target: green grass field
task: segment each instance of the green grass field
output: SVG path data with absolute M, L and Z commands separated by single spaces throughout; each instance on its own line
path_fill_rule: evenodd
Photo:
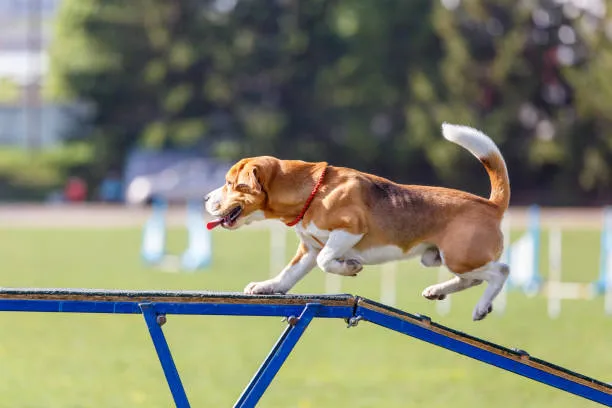
M 481 407 L 590 407 L 599 405 L 367 323 L 348 330 L 341 320 L 315 320 L 261 401 L 261 407 Z M 173 404 L 142 316 L 0 313 L 0 407 L 169 407 Z M 13 229 L 0 231 L 0 281 L 3 287 L 74 287 L 144 289 L 188 289 L 241 291 L 248 282 L 268 278 L 268 232 L 252 230 L 235 232 L 219 231 L 214 234 L 215 254 L 212 269 L 194 274 L 169 274 L 144 268 L 139 260 L 140 229 L 89 229 L 57 230 Z M 549 320 L 544 298 L 510 293 L 505 315 L 493 314 L 482 322 L 471 322 L 471 311 L 482 290 L 482 286 L 453 296 L 451 313 L 443 317 L 437 315 L 433 303 L 420 297 L 421 290 L 437 280 L 437 270 L 422 268 L 417 261 L 403 262 L 398 275 L 398 307 L 413 313 L 424 313 L 441 323 L 500 344 L 527 350 L 532 355 L 611 383 L 612 379 L 612 318 L 604 316 L 602 298 L 591 301 L 564 301 L 561 319 Z M 278 318 L 170 316 L 164 328 L 193 407 L 224 407 L 231 406 L 285 326 Z M 596 279 L 598 271 L 599 231 L 568 231 L 564 233 L 564 278 L 586 282 Z M 367 267 L 358 277 L 343 279 L 343 291 L 378 300 L 380 287 L 379 267 Z M 294 289 L 294 293 L 322 293 L 324 285 L 323 273 L 316 269 Z M 178 251 L 184 247 L 184 231 L 171 230 L 169 248 Z M 546 271 L 546 252 L 541 263 Z

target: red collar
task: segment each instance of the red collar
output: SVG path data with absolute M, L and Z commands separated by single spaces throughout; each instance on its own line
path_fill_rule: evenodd
M 322 184 L 325 175 L 327 171 L 327 165 L 323 170 L 319 178 L 312 191 L 299 215 L 292 221 L 285 224 L 290 227 L 294 226 L 301 221 L 309 207 L 311 203 Z

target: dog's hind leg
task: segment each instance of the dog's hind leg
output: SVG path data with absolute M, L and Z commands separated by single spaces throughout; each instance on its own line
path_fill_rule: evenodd
M 509 274 L 508 266 L 497 261 L 502 251 L 503 243 L 503 237 L 499 228 L 499 224 L 496 220 L 479 222 L 477 227 L 471 222 L 460 221 L 450 227 L 452 232 L 447 234 L 439 245 L 443 255 L 444 264 L 459 280 L 454 283 L 449 283 L 447 290 L 461 290 L 474 285 L 483 281 L 487 281 L 487 286 L 473 311 L 473 320 L 481 320 L 492 311 L 492 303 L 501 290 Z
M 430 300 L 441 300 L 445 299 L 447 295 L 453 293 L 481 284 L 483 280 L 473 279 L 467 279 L 456 276 L 453 278 L 443 282 L 432 285 L 424 289 L 421 295 Z M 423 253 L 421 259 L 422 266 L 433 267 L 441 266 L 444 262 L 443 256 L 439 248 L 432 246 L 434 247 L 428 247 Z
M 451 279 L 431 286 L 430 286 L 423 290 L 422 296 L 430 300 L 443 300 L 449 294 L 454 293 L 481 284 L 483 280 L 475 279 L 468 279 L 456 276 Z
M 473 311 L 473 320 L 482 320 L 486 315 L 492 311 L 493 305 L 493 301 L 502 289 L 509 274 L 509 267 L 505 264 L 498 262 L 492 261 L 481 267 L 472 271 L 466 272 L 460 274 L 460 279 L 483 281 L 487 281 L 487 286 Z
M 509 267 L 505 264 L 498 262 L 491 262 L 480 271 L 469 272 L 463 275 L 473 274 L 477 279 L 481 279 L 487 281 L 487 287 L 480 299 L 473 312 L 473 320 L 482 320 L 486 315 L 492 311 L 492 302 L 502 289 L 509 274 Z

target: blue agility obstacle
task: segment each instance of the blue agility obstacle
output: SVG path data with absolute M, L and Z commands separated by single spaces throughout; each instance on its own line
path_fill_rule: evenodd
M 202 225 L 202 203 L 194 201 L 187 202 L 186 227 L 187 231 L 188 245 L 184 252 L 179 256 L 172 256 L 166 252 L 166 217 L 168 205 L 164 200 L 157 199 L 152 202 L 152 214 L 143 229 L 141 252 L 141 257 L 147 265 L 190 272 L 203 269 L 209 266 L 212 258 L 212 238 L 210 232 Z
M 345 320 L 350 328 L 360 321 L 366 321 L 441 347 L 607 406 L 612 406 L 612 385 L 588 377 L 533 357 L 521 350 L 514 350 L 474 337 L 435 323 L 425 316 L 410 314 L 367 299 L 350 295 L 272 295 L 268 296 L 225 293 L 185 291 L 177 292 L 57 289 L 0 289 L 0 311 L 131 314 L 142 314 L 146 323 L 176 406 L 180 408 L 186 408 L 190 405 L 161 326 L 166 322 L 166 314 L 197 315 L 266 316 L 286 317 L 287 327 L 271 351 L 238 399 L 234 407 L 252 407 L 256 405 L 311 322 L 315 318 L 340 318 Z
M 607 315 L 612 315 L 612 206 L 609 206 L 604 209 L 603 228 L 601 236 L 600 251 L 600 275 L 598 280 L 594 285 L 594 292 L 599 295 L 603 295 L 604 299 L 604 308 Z
M 505 246 L 503 257 L 504 261 L 509 263 L 511 272 L 504 290 L 520 290 L 528 296 L 543 295 L 548 299 L 548 310 L 550 318 L 555 318 L 559 316 L 561 309 L 561 299 L 592 299 L 598 296 L 604 296 L 604 310 L 607 315 L 612 315 L 612 207 L 604 207 L 600 243 L 600 254 L 599 277 L 589 282 L 569 282 L 561 280 L 562 258 L 562 229 L 557 225 L 549 225 L 548 230 L 548 272 L 544 278 L 540 271 L 541 238 L 542 232 L 539 206 L 533 205 L 528 209 L 527 228 L 524 234 L 514 242 Z M 503 311 L 505 297 L 500 296 L 497 301 L 499 307 L 495 310 Z
M 162 201 L 154 200 L 152 203 L 152 214 L 151 216 L 144 226 L 142 239 L 141 254 L 142 259 L 148 264 L 152 265 L 160 263 L 165 257 L 166 230 L 165 225 L 165 217 L 167 210 L 167 204 Z
M 512 272 L 509 277 L 507 284 L 509 288 L 515 288 L 520 289 L 527 294 L 533 296 L 539 291 L 543 282 L 540 272 L 540 238 L 541 234 L 540 217 L 540 210 L 538 205 L 531 205 L 528 210 L 527 230 L 520 238 L 505 249 L 504 258 L 509 260 L 510 268 Z
M 601 235 L 600 254 L 600 276 L 597 285 L 598 293 L 604 293 L 608 291 L 612 291 L 612 207 L 607 207 L 604 209 L 603 230 Z

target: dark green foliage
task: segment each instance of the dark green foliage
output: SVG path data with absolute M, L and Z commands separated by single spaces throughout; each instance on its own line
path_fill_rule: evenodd
M 612 151 L 611 109 L 612 86 L 607 76 L 612 66 L 612 49 L 605 33 L 605 21 L 583 14 L 567 16 L 562 7 L 550 2 L 482 1 L 456 2 L 454 10 L 445 9 L 453 1 L 327 0 L 230 1 L 104 0 L 64 0 L 58 20 L 52 59 L 52 85 L 57 95 L 79 99 L 96 107 L 88 132 L 97 153 L 91 169 L 96 178 L 112 167 L 121 167 L 126 152 L 137 144 L 157 148 L 186 147 L 229 159 L 264 154 L 351 166 L 409 183 L 442 184 L 488 195 L 488 183 L 482 167 L 464 151 L 443 140 L 439 131 L 442 121 L 469 124 L 483 129 L 500 145 L 510 168 L 515 203 L 589 204 L 610 199 Z M 558 56 L 569 51 L 576 57 L 567 65 Z M 591 33 L 584 31 L 585 18 L 597 28 Z

